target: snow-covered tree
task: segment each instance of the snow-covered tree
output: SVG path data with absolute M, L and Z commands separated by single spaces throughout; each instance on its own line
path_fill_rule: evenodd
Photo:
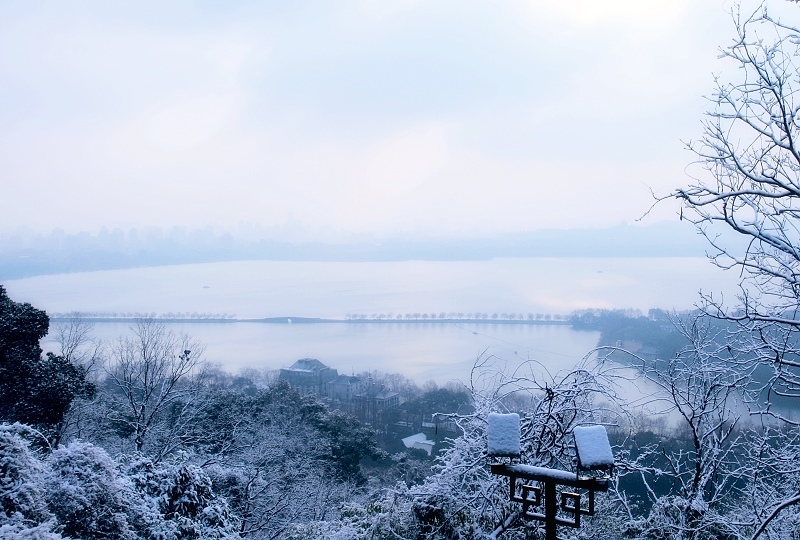
M 150 521 L 162 529 L 161 534 L 176 539 L 212 539 L 233 540 L 239 538 L 240 520 L 233 514 L 226 500 L 217 495 L 212 485 L 212 480 L 202 468 L 179 459 L 173 463 L 155 463 L 147 457 L 123 458 L 122 468 L 139 494 L 152 504 L 159 519 Z
M 12 426 L 0 424 L 0 509 L 2 513 L 0 522 L 7 523 L 14 521 L 32 523 L 43 523 L 52 518 L 45 502 L 45 491 L 42 482 L 43 467 L 32 449 L 28 440 L 21 435 L 25 433 L 25 427 L 18 424 Z
M 138 319 L 132 330 L 132 335 L 119 338 L 112 348 L 110 363 L 107 367 L 107 385 L 112 390 L 106 393 L 108 408 L 108 420 L 118 427 L 118 432 L 128 434 L 138 452 L 145 450 L 154 455 L 163 456 L 176 449 L 181 435 L 188 428 L 187 424 L 202 406 L 204 387 L 202 378 L 201 345 L 186 334 L 177 334 L 167 329 L 164 324 L 153 319 Z
M 634 459 L 622 461 L 622 474 L 632 473 L 641 479 L 649 496 L 650 516 L 638 521 L 628 507 L 631 529 L 644 538 L 665 539 L 705 539 L 735 537 L 744 530 L 730 521 L 731 514 L 741 513 L 742 505 L 747 504 L 743 490 L 758 472 L 743 466 L 742 456 L 750 449 L 749 425 L 740 425 L 741 416 L 750 402 L 755 365 L 725 342 L 726 332 L 703 316 L 685 319 L 675 318 L 674 323 L 685 339 L 686 345 L 672 358 L 661 360 L 648 360 L 636 357 L 631 361 L 646 380 L 656 388 L 650 406 L 658 406 L 660 414 L 669 414 L 676 423 L 671 437 L 646 446 L 638 451 Z M 625 493 L 617 493 L 621 501 Z
M 104 450 L 89 443 L 74 442 L 56 450 L 47 458 L 48 472 L 43 480 L 47 494 L 48 507 L 61 525 L 62 535 L 89 540 L 112 537 L 123 540 L 137 538 L 137 516 L 133 513 L 135 496 L 132 486 L 118 474 L 116 464 Z
M 372 431 L 363 427 L 352 417 L 328 408 L 312 396 L 301 395 L 284 382 L 280 381 L 267 388 L 245 392 L 227 386 L 215 387 L 207 405 L 190 435 L 187 448 L 196 454 L 213 480 L 215 488 L 227 497 L 233 510 L 241 519 L 240 533 L 246 538 L 283 538 L 289 527 L 311 521 L 336 519 L 341 506 L 363 480 L 360 463 L 364 457 L 379 456 Z
M 106 351 L 103 343 L 95 338 L 93 334 L 94 325 L 78 313 L 70 313 L 65 320 L 55 322 L 51 327 L 50 334 L 58 345 L 58 355 L 79 369 L 87 383 L 92 385 L 92 392 L 78 395 L 72 400 L 53 438 L 54 445 L 74 439 L 91 438 L 93 429 L 97 427 L 96 414 L 95 392 L 104 361 Z
M 796 428 L 798 424 L 776 407 L 777 402 L 800 398 L 800 202 L 800 76 L 800 25 L 771 16 L 766 3 L 751 13 L 734 8 L 735 37 L 722 51 L 722 58 L 733 70 L 718 75 L 701 138 L 688 146 L 698 157 L 691 184 L 670 194 L 682 204 L 681 217 L 693 223 L 710 244 L 712 261 L 723 269 L 733 269 L 743 277 L 737 301 L 724 303 L 719 296 L 706 295 L 703 299 L 703 310 L 713 316 L 738 324 L 738 334 L 729 338 L 729 344 L 761 361 L 764 384 L 759 413 L 765 418 L 761 433 L 772 433 L 771 420 L 775 418 Z M 756 524 L 754 535 L 768 534 L 778 512 L 794 513 L 800 498 L 793 482 L 780 482 L 760 504 L 767 504 L 758 513 L 762 522 Z M 797 11 L 789 12 L 791 19 L 797 19 Z
M 416 486 L 400 483 L 362 506 L 350 505 L 336 527 L 310 529 L 306 534 L 323 534 L 323 538 L 484 538 L 499 531 L 504 523 L 506 539 L 525 532 L 526 525 L 518 520 L 518 509 L 508 499 L 507 481 L 490 473 L 487 452 L 487 419 L 490 412 L 514 410 L 522 415 L 521 436 L 522 461 L 528 464 L 574 470 L 571 429 L 578 424 L 613 421 L 618 414 L 616 389 L 617 369 L 588 358 L 574 369 L 549 376 L 534 362 L 527 362 L 510 372 L 500 368 L 497 358 L 479 360 L 473 371 L 471 390 L 474 412 L 467 415 L 451 414 L 447 417 L 457 424 L 462 434 L 454 438 L 437 459 L 433 474 Z
M 102 538 L 148 540 L 213 539 L 235 540 L 239 538 L 239 520 L 233 515 L 226 501 L 213 490 L 210 477 L 202 469 L 183 460 L 156 464 L 147 458 L 122 456 L 116 461 L 101 448 L 89 443 L 73 442 L 47 453 L 39 453 L 30 446 L 29 438 L 43 436 L 22 425 L 1 424 L 0 429 L 0 538 L 55 540 L 61 538 L 97 539 Z

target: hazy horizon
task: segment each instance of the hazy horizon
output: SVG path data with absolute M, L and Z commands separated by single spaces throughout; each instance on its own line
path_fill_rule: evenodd
M 368 235 L 346 236 L 310 241 L 277 231 L 245 224 L 234 230 L 208 228 L 193 230 L 185 227 L 114 230 L 102 229 L 96 233 L 84 232 L 70 234 L 58 229 L 44 235 L 22 228 L 15 232 L 0 233 L 0 280 L 59 273 L 240 260 L 322 261 L 483 260 L 520 257 L 697 257 L 705 254 L 705 242 L 688 223 L 662 222 L 644 226 L 619 225 L 611 228 L 581 229 L 551 229 L 463 238 L 438 236 L 432 231 L 427 237 L 411 236 L 376 238 Z

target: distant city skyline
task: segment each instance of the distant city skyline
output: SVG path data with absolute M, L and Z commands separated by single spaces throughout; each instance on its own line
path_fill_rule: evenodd
M 26 227 L 45 235 L 57 227 L 67 232 L 180 226 L 232 228 L 245 221 L 261 227 L 296 227 L 312 239 L 338 235 L 471 237 L 552 228 L 603 228 L 639 219 L 659 196 L 688 181 L 685 169 L 693 158 L 681 142 L 698 137 L 714 75 L 736 76 L 735 67 L 717 59 L 720 49 L 733 39 L 729 0 L 648 3 L 635 0 L 481 3 L 392 0 L 325 3 L 167 3 L 148 1 L 119 5 L 94 0 L 76 5 L 48 2 L 8 2 L 0 5 L 0 168 L 4 184 L 0 205 L 0 233 Z M 645 222 L 677 218 L 676 204 L 659 205 Z M 771 1 L 774 14 L 796 13 L 797 5 Z
M 68 233 L 60 229 L 42 235 L 26 229 L 8 233 L 0 232 L 0 280 L 38 275 L 167 265 L 247 260 L 373 262 L 416 260 L 439 261 L 468 261 L 523 257 L 703 257 L 707 247 L 702 238 L 687 223 L 662 222 L 645 226 L 622 225 L 608 228 L 560 229 L 493 234 L 467 239 L 440 237 L 436 235 L 384 238 L 361 235 L 331 237 L 324 241 L 290 234 L 280 229 L 245 228 L 238 230 L 215 228 L 192 229 L 187 227 L 101 230 L 97 232 Z
M 412 240 L 477 240 L 511 234 L 534 234 L 561 231 L 566 233 L 583 230 L 602 231 L 612 229 L 648 230 L 668 227 L 675 232 L 682 229 L 692 235 L 694 230 L 689 224 L 681 224 L 679 229 L 675 220 L 646 220 L 629 222 L 624 220 L 619 223 L 602 226 L 574 227 L 545 227 L 533 229 L 498 232 L 490 228 L 478 230 L 467 236 L 434 228 L 426 230 L 422 239 L 418 234 L 401 231 L 373 231 L 357 233 L 325 227 L 314 228 L 303 223 L 295 221 L 267 226 L 250 222 L 241 222 L 229 225 L 211 224 L 197 226 L 173 224 L 164 226 L 154 225 L 144 225 L 128 227 L 109 227 L 101 225 L 93 229 L 67 230 L 58 226 L 48 229 L 38 229 L 23 225 L 11 226 L 0 229 L 0 246 L 7 244 L 12 238 L 28 242 L 38 242 L 44 239 L 69 238 L 90 238 L 94 240 L 112 237 L 124 237 L 126 241 L 144 240 L 148 238 L 180 238 L 184 237 L 207 238 L 229 235 L 238 241 L 266 239 L 283 241 L 291 243 L 316 242 L 342 242 Z

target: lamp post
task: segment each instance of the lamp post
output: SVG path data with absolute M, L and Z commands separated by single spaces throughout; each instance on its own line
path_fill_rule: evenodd
M 608 491 L 608 480 L 613 470 L 613 456 L 605 428 L 601 426 L 576 427 L 573 431 L 576 445 L 577 461 L 577 472 L 525 465 L 513 462 L 521 457 L 519 419 L 518 414 L 501 414 L 491 413 L 489 417 L 488 432 L 488 453 L 491 459 L 508 458 L 510 463 L 491 463 L 491 470 L 493 474 L 509 477 L 509 501 L 522 504 L 521 517 L 544 522 L 546 540 L 556 540 L 558 524 L 575 528 L 580 527 L 580 517 L 595 515 L 594 493 Z M 587 495 L 587 507 L 582 507 L 582 490 Z M 591 476 L 599 471 L 602 476 Z

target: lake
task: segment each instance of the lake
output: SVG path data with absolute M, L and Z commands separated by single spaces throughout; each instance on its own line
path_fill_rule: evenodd
M 480 261 L 416 261 L 369 263 L 254 261 L 202 264 L 40 276 L 3 282 L 10 297 L 53 313 L 77 311 L 99 313 L 189 313 L 236 314 L 237 318 L 292 317 L 345 318 L 348 314 L 473 313 L 565 314 L 583 308 L 688 309 L 696 302 L 698 291 L 733 294 L 737 281 L 735 274 L 723 272 L 701 258 L 590 258 L 544 259 L 529 258 Z M 216 323 L 175 324 L 206 344 L 205 357 L 231 371 L 249 367 L 277 369 L 303 357 L 315 357 L 344 373 L 376 369 L 387 372 L 398 372 L 420 381 L 465 380 L 475 359 L 482 354 L 495 355 L 511 363 L 530 358 L 541 362 L 552 371 L 571 367 L 596 345 L 598 335 L 592 332 L 577 332 L 566 326 L 476 324 L 386 323 L 271 324 L 250 322 Z M 103 323 L 96 326 L 98 336 L 108 341 L 127 331 L 127 323 Z
M 287 367 L 297 359 L 307 357 L 316 358 L 345 374 L 376 370 L 391 373 L 400 373 L 421 383 L 432 379 L 440 385 L 452 380 L 468 381 L 473 363 L 480 356 L 494 356 L 512 366 L 526 359 L 533 359 L 555 371 L 573 366 L 596 345 L 599 335 L 595 332 L 577 332 L 568 326 L 544 325 L 398 323 L 360 323 L 280 324 L 239 322 L 235 323 L 172 323 L 167 327 L 177 332 L 183 331 L 200 340 L 205 347 L 204 358 L 232 372 L 249 367 L 273 369 Z M 130 331 L 130 323 L 97 323 L 94 329 L 95 334 L 107 343 Z M 42 348 L 54 347 L 50 341 L 45 340 Z

